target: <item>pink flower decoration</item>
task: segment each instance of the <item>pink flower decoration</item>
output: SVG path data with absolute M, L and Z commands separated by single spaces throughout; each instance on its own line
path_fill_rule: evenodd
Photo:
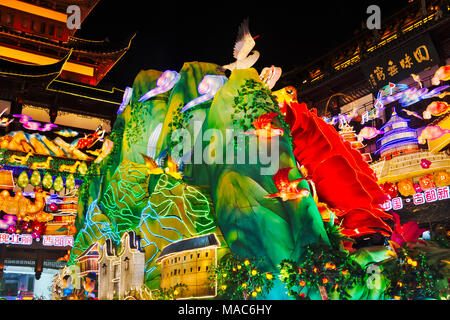
M 421 159 L 421 163 L 419 164 L 423 167 L 421 168 L 427 169 L 429 168 L 432 162 L 426 159 Z
M 421 193 L 423 191 L 420 186 L 419 184 L 414 184 L 414 189 L 416 192 L 417 193 Z

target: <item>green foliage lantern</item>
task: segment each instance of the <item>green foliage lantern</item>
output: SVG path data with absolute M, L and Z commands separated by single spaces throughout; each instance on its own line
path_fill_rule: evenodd
M 64 183 L 62 177 L 61 178 L 60 176 L 56 178 L 54 182 L 54 186 L 53 186 L 55 191 L 58 192 L 60 192 L 64 187 Z
M 47 189 L 51 189 L 51 188 L 53 184 L 53 179 L 51 174 L 47 172 L 44 176 L 42 183 L 43 186 Z
M 34 170 L 30 179 L 30 181 L 31 185 L 36 187 L 40 185 L 41 183 L 41 176 L 38 170 Z
M 29 183 L 29 179 L 26 171 L 23 171 L 19 176 L 17 182 L 18 186 L 22 188 L 25 188 Z
M 75 179 L 73 175 L 74 174 L 71 174 L 67 177 L 66 182 L 66 186 L 69 190 L 73 190 L 75 186 Z

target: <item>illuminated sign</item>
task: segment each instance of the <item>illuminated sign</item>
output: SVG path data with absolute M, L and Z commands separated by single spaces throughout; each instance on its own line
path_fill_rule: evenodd
M 428 68 L 433 66 L 439 63 L 439 56 L 430 36 L 427 34 L 417 39 L 409 41 L 406 45 L 388 55 L 375 57 L 369 62 L 361 67 L 373 89 L 379 89 L 391 83 L 399 82 L 411 76 L 411 74 L 417 74 Z
M 31 234 L 14 234 L 0 233 L 0 244 L 28 245 L 32 245 L 33 239 Z M 61 247 L 73 246 L 73 236 L 63 236 L 47 235 L 43 235 L 42 238 L 42 245 L 46 246 Z
M 414 205 L 421 205 L 427 203 L 443 200 L 450 199 L 450 186 L 441 187 L 436 189 L 430 189 L 425 191 L 421 193 L 417 193 L 413 195 L 412 199 L 408 198 L 404 199 L 400 197 L 397 197 L 387 201 L 381 206 L 385 211 L 394 210 L 401 210 L 403 207 L 403 200 L 407 203 L 413 202 Z

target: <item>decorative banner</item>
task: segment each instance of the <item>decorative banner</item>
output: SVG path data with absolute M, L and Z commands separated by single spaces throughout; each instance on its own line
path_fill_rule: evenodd
M 33 241 L 33 238 L 31 234 L 14 234 L 0 233 L 0 244 L 28 245 L 32 245 Z M 44 235 L 42 238 L 42 245 L 47 246 L 62 247 L 73 246 L 73 236 L 62 236 Z
M 375 58 L 369 63 L 363 66 L 363 71 L 373 89 L 377 90 L 389 84 L 389 82 L 398 82 L 411 76 L 411 74 L 417 74 L 429 67 L 431 67 L 439 63 L 439 56 L 429 34 L 427 34 L 417 39 L 410 41 L 398 50 L 390 54 Z
M 417 193 L 412 196 L 412 200 L 415 206 L 420 205 L 427 203 L 448 199 L 450 199 L 450 187 L 448 186 L 443 187 L 430 189 L 422 193 Z M 399 210 L 403 208 L 403 200 L 400 196 L 393 199 L 387 201 L 381 206 L 385 211 L 394 210 Z M 408 198 L 404 201 L 408 203 L 411 202 L 411 199 Z

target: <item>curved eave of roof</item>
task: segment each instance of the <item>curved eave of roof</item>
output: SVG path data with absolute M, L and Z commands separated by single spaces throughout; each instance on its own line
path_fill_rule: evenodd
M 54 47 L 63 48 L 68 50 L 72 49 L 74 52 L 94 54 L 107 54 L 109 55 L 120 54 L 129 49 L 132 41 L 136 35 L 136 33 L 125 40 L 117 43 L 110 43 L 103 40 L 99 41 L 90 40 L 73 37 L 69 37 L 68 42 L 57 42 L 40 36 L 14 30 L 0 25 L 0 33 L 4 33 L 15 37 L 35 42 Z
M 43 65 L 34 65 L 25 63 L 17 62 L 7 59 L 0 57 L 0 74 L 12 76 L 27 77 L 37 77 L 58 76 L 62 71 L 64 65 L 70 57 L 72 53 L 71 49 L 66 55 L 66 56 L 59 61 L 53 64 Z
M 160 262 L 163 258 L 169 255 L 182 252 L 187 251 L 209 247 L 219 247 L 220 243 L 215 234 L 211 232 L 211 234 L 204 235 L 192 238 L 180 240 L 170 244 L 165 247 L 164 248 L 159 256 L 156 260 L 156 262 Z

